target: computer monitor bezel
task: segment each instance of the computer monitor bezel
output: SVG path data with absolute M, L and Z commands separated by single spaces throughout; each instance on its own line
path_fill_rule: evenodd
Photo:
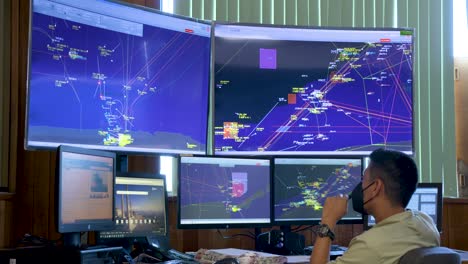
M 442 232 L 442 212 L 443 204 L 442 206 L 443 200 L 443 188 L 442 190 L 443 184 L 441 183 L 418 183 L 417 188 L 437 188 L 437 204 L 436 211 L 437 223 L 435 223 L 436 227 L 439 232 Z M 369 225 L 369 215 L 365 215 L 364 217 L 363 215 L 363 224 L 364 230 L 368 230 L 372 228 L 374 225 Z
M 147 12 L 153 13 L 157 16 L 163 16 L 201 24 L 210 27 L 210 33 L 207 40 L 210 46 L 209 51 L 208 69 L 206 73 L 208 76 L 207 87 L 205 87 L 208 99 L 205 107 L 206 121 L 204 141 L 205 147 L 199 151 L 182 150 L 180 149 L 175 150 L 170 147 L 164 148 L 143 148 L 133 149 L 117 146 L 108 146 L 96 144 L 89 145 L 80 143 L 57 142 L 41 141 L 41 144 L 30 144 L 29 135 L 29 120 L 30 102 L 31 76 L 32 40 L 34 5 L 33 0 L 29 4 L 28 44 L 27 51 L 27 63 L 26 86 L 26 104 L 24 134 L 23 142 L 25 150 L 55 150 L 61 145 L 65 145 L 91 149 L 96 149 L 106 151 L 110 151 L 123 154 L 160 154 L 177 155 L 181 154 L 192 155 L 203 155 L 207 153 L 209 146 L 209 141 L 211 137 L 209 128 L 210 124 L 210 103 L 212 64 L 212 49 L 213 23 L 208 20 L 201 19 L 175 14 L 169 13 L 156 9 L 119 0 L 106 0 L 105 2 L 122 5 L 126 8 L 132 8 Z M 172 30 L 167 28 L 164 29 Z
M 273 183 L 273 162 L 271 157 L 263 156 L 224 156 L 202 155 L 195 155 L 191 156 L 179 156 L 178 158 L 177 181 L 178 179 L 177 194 L 177 229 L 204 229 L 221 228 L 225 229 L 232 228 L 250 228 L 271 227 L 273 224 L 273 197 L 272 193 Z M 183 157 L 198 158 L 203 158 L 228 159 L 235 159 L 256 160 L 269 161 L 269 177 L 270 185 L 268 197 L 269 201 L 269 208 L 270 214 L 268 223 L 218 223 L 202 224 L 198 223 L 186 224 L 181 224 L 181 203 L 180 198 L 181 188 L 181 171 L 182 159 Z
M 215 96 L 216 89 L 214 88 L 216 84 L 215 66 L 216 48 L 216 26 L 232 26 L 266 28 L 271 28 L 280 30 L 295 29 L 324 30 L 363 31 L 363 32 L 380 31 L 411 31 L 411 39 L 413 63 L 417 59 L 416 55 L 415 44 L 416 37 L 415 35 L 416 29 L 411 27 L 347 27 L 325 26 L 322 27 L 316 26 L 284 25 L 272 24 L 261 24 L 237 22 L 214 21 L 212 27 L 212 72 L 213 100 L 213 118 L 211 124 L 213 128 L 216 126 L 214 116 L 216 116 L 216 94 Z M 376 149 L 381 148 L 381 146 L 377 146 L 373 149 L 366 151 L 355 150 L 353 151 L 338 150 L 334 151 L 312 151 L 302 152 L 286 151 L 288 152 L 277 151 L 216 151 L 215 133 L 213 130 L 212 137 L 212 144 L 211 153 L 222 156 L 238 155 L 281 156 L 299 156 L 312 155 L 341 156 L 345 155 L 356 156 L 367 156 Z M 412 111 L 411 116 L 414 121 L 415 111 L 414 103 L 416 96 L 414 81 L 416 73 L 413 69 L 411 76 L 413 81 L 411 93 L 412 95 Z M 411 151 L 402 151 L 409 155 L 414 155 L 415 151 L 415 147 L 416 129 L 414 124 L 412 124 L 411 143 Z M 251 39 L 257 40 L 255 37 Z M 392 149 L 389 145 L 388 149 Z
M 106 151 L 88 149 L 65 145 L 60 145 L 57 150 L 57 159 L 55 189 L 55 210 L 56 228 L 58 232 L 64 234 L 80 232 L 95 231 L 105 231 L 112 230 L 115 225 L 115 215 L 114 202 L 115 204 L 114 190 L 117 159 L 115 153 Z M 64 202 L 62 196 L 63 192 L 62 187 L 62 168 L 63 160 L 62 153 L 73 153 L 83 155 L 87 155 L 95 157 L 100 157 L 111 158 L 113 162 L 112 183 L 112 195 L 111 199 L 112 203 L 112 218 L 104 220 L 100 223 L 69 224 L 65 225 L 61 224 L 62 220 L 62 206 Z
M 165 213 L 165 234 L 151 233 L 145 235 L 141 234 L 136 234 L 133 236 L 128 235 L 121 237 L 110 238 L 101 236 L 101 232 L 97 232 L 96 238 L 99 244 L 114 245 L 130 244 L 135 239 L 139 239 L 143 241 L 146 237 L 150 236 L 154 236 L 165 237 L 167 240 L 169 237 L 169 231 L 170 227 L 168 219 L 168 196 L 166 188 L 166 176 L 161 174 L 155 173 L 131 172 L 117 172 L 115 179 L 115 185 L 117 185 L 117 178 L 123 178 L 146 179 L 157 179 L 163 181 L 164 193 L 164 199 L 165 203 L 164 207 Z M 111 234 L 116 231 L 115 229 L 106 231 L 106 232 Z M 117 191 L 114 187 L 114 194 L 115 196 Z M 115 199 L 114 201 L 114 209 L 115 207 Z
M 299 159 L 305 159 L 328 160 L 359 160 L 361 165 L 361 178 L 364 171 L 365 170 L 363 157 L 355 155 L 351 156 L 344 155 L 338 156 L 318 156 L 313 155 L 307 156 L 302 155 L 302 156 L 291 155 L 289 156 L 275 156 L 273 159 L 273 189 L 272 193 L 273 203 L 273 208 L 275 205 L 275 186 L 276 170 L 276 166 L 275 159 L 293 159 L 291 160 Z M 273 221 L 274 225 L 284 226 L 299 225 L 316 225 L 320 223 L 321 218 L 313 218 L 301 220 L 277 220 L 275 214 L 274 207 L 273 210 Z M 337 224 L 363 224 L 363 218 L 361 214 L 361 218 L 350 218 L 340 219 Z M 351 199 L 348 202 L 349 205 L 351 203 Z M 347 194 L 350 195 L 351 193 Z

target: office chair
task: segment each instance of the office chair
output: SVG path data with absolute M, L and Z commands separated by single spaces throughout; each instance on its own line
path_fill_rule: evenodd
M 423 248 L 419 248 L 413 249 L 404 254 L 400 259 L 398 264 L 438 264 L 442 263 L 447 264 L 460 264 L 461 260 L 460 255 L 454 251 L 448 248 L 444 247 L 425 247 Z

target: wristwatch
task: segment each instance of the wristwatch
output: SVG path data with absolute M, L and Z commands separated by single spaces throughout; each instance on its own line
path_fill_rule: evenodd
M 324 224 L 320 223 L 320 224 L 316 230 L 316 234 L 320 237 L 328 237 L 333 241 L 335 238 L 335 234 L 331 231 L 330 227 L 326 224 Z

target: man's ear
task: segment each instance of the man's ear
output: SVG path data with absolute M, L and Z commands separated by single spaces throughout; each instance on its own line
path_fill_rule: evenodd
M 384 190 L 384 184 L 382 180 L 383 179 L 377 178 L 376 177 L 374 187 L 372 191 L 374 193 L 374 197 L 375 196 L 380 193 L 382 192 L 383 194 Z

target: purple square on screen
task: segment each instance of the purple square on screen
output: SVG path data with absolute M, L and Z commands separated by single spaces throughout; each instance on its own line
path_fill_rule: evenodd
M 276 55 L 276 49 L 266 49 L 260 48 L 260 57 L 259 55 L 260 63 L 260 68 L 263 69 L 275 69 L 277 68 Z

